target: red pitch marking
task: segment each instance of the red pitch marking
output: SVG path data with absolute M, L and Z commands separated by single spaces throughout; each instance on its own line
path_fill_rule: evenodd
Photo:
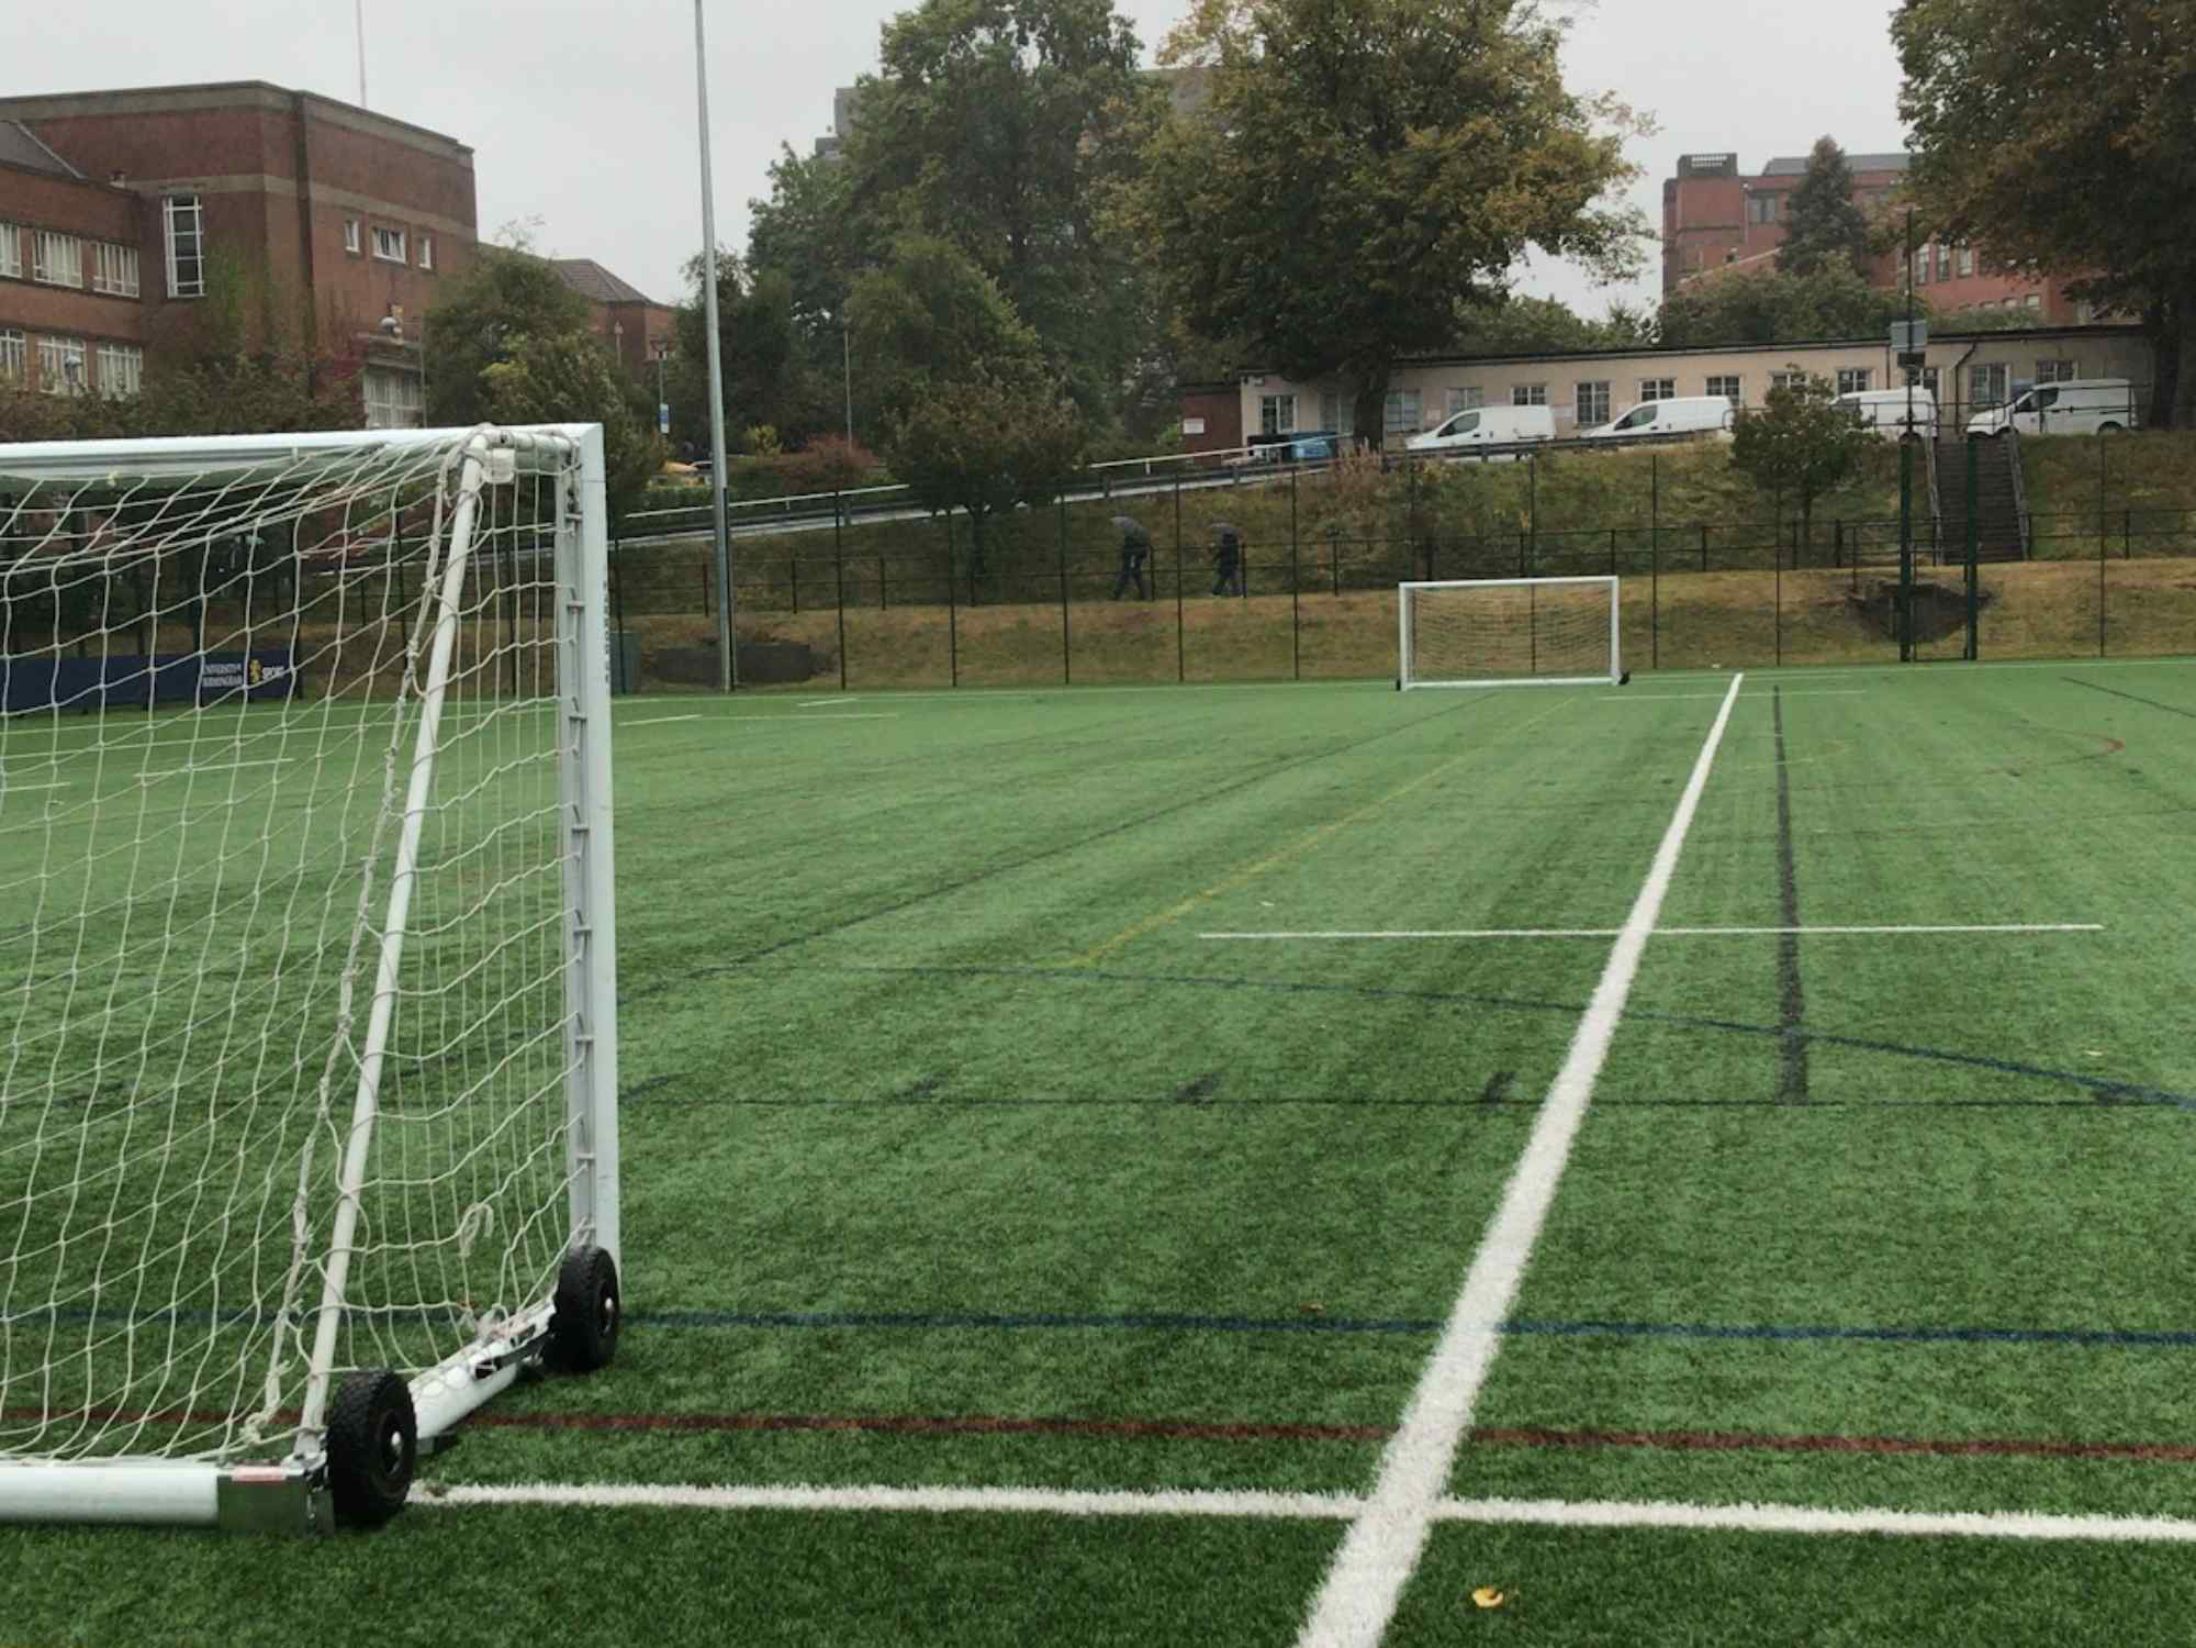
M 1491 1428 L 1474 1431 L 1471 1441 L 1481 1445 L 1579 1449 L 1636 1448 L 1693 1451 L 1762 1451 L 1900 1456 L 2069 1458 L 2196 1464 L 2196 1445 L 2003 1438 L 1943 1439 L 1823 1434 L 1785 1435 L 1743 1432 L 1519 1428 Z

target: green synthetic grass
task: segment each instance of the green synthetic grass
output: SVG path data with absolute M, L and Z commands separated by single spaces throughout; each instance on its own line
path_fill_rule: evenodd
M 617 755 L 628 1341 L 605 1375 L 523 1385 L 427 1470 L 433 1482 L 789 1482 L 1365 1491 L 1607 957 L 1607 940 L 1221 943 L 1206 931 L 1617 927 L 1629 909 L 1728 678 L 1661 674 L 1615 689 L 1402 695 L 1372 684 L 621 703 Z M 2078 664 L 1750 674 L 1662 916 L 1673 926 L 1830 924 L 2094 922 L 2105 932 L 2027 937 L 1664 937 L 1653 940 L 1452 1482 L 1459 1494 L 2196 1515 L 2186 1192 L 2196 1160 L 2184 921 L 2196 801 L 2196 666 Z M 1339 1533 L 1327 1524 L 418 1508 L 385 1535 L 313 1547 L 180 1534 L 37 1532 L 0 1540 L 0 1639 L 26 1642 L 446 1640 L 453 1619 L 681 1642 L 1287 1642 Z M 2196 1554 L 2166 1546 L 2004 1548 L 1913 1540 L 1441 1527 L 1391 1642 L 2128 1642 L 2187 1612 Z M 1500 1612 L 1469 1606 L 1480 1583 L 1516 1592 Z

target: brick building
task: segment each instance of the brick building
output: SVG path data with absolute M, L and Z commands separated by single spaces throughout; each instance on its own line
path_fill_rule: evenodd
M 588 302 L 593 330 L 630 376 L 653 387 L 658 362 L 669 357 L 675 347 L 676 310 L 653 300 L 594 259 L 552 259 L 552 265 L 565 285 Z
M 288 350 L 359 378 L 370 425 L 418 423 L 422 401 L 418 318 L 432 306 L 440 282 L 468 265 L 478 241 L 472 149 L 454 139 L 313 94 L 249 82 L 0 99 L 0 377 L 52 392 L 130 393 L 166 350 L 209 347 Z
M 1745 175 L 1735 153 L 1683 155 L 1664 186 L 1663 289 L 1666 295 L 1690 283 L 1728 271 L 1769 266 L 1788 233 L 1790 197 L 1807 173 L 1807 156 L 1772 159 L 1759 174 Z M 2000 309 L 2029 311 L 2046 325 L 2086 324 L 2099 317 L 2067 295 L 2064 282 L 2035 280 L 1991 267 L 1974 247 L 1931 241 L 1917 249 L 1913 266 L 1916 292 L 1940 318 Z M 1887 217 L 1897 210 L 1911 165 L 1908 154 L 1849 155 L 1856 201 L 1871 218 Z M 1904 257 L 1896 252 L 1873 258 L 1863 272 L 1873 285 L 1890 290 L 1904 287 Z

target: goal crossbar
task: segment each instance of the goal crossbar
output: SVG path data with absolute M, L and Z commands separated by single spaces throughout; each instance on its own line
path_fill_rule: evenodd
M 1611 576 L 1408 581 L 1398 585 L 1398 687 L 1403 690 L 1614 684 L 1624 679 L 1621 650 L 1621 579 Z

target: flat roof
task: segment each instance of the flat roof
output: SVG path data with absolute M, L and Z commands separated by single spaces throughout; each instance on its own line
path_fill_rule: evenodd
M 215 108 L 226 106 L 284 108 L 299 97 L 343 112 L 350 120 L 384 126 L 471 154 L 470 146 L 447 134 L 316 92 L 284 87 L 262 80 L 231 81 L 0 96 L 0 122 L 66 118 L 99 113 L 166 112 L 180 107 Z

